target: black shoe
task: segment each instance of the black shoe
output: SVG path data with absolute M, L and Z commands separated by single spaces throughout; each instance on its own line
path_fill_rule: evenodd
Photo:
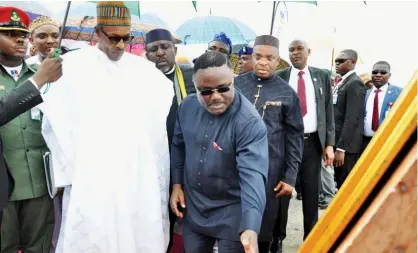
M 299 200 L 302 200 L 302 194 L 301 193 L 297 193 L 297 197 L 295 197 Z
M 318 204 L 319 209 L 321 210 L 325 210 L 328 206 L 328 204 Z
M 282 241 L 280 240 L 274 240 L 271 244 L 270 249 L 270 253 L 282 253 Z

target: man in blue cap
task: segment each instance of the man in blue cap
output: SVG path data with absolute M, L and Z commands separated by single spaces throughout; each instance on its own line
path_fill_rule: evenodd
M 244 46 L 239 50 L 238 54 L 239 58 L 238 65 L 238 70 L 240 75 L 245 73 L 253 71 L 253 63 L 252 58 L 253 48 L 248 46 Z
M 224 32 L 220 32 L 219 34 L 215 34 L 215 35 L 212 41 L 208 43 L 208 49 L 205 51 L 216 51 L 224 54 L 229 57 L 231 56 L 232 50 L 232 43 L 230 39 Z M 193 62 L 194 64 L 197 59 L 196 57 L 194 60 L 193 58 Z
M 207 51 L 217 51 L 226 55 L 229 57 L 231 55 L 232 51 L 232 43 L 230 39 L 225 33 L 221 32 L 221 33 L 215 35 L 212 41 L 208 44 L 208 48 Z

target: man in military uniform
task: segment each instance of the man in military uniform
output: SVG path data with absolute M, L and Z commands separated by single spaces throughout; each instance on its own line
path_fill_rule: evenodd
M 167 132 L 169 144 L 169 149 L 171 149 L 171 144 L 173 136 L 178 107 L 179 105 L 186 96 L 191 93 L 195 93 L 194 85 L 192 80 L 193 68 L 186 68 L 180 69 L 179 65 L 175 63 L 175 60 L 177 49 L 173 42 L 174 41 L 172 35 L 168 30 L 162 29 L 154 29 L 147 33 L 146 38 L 146 55 L 149 60 L 155 63 L 156 67 L 165 74 L 167 78 L 173 82 L 173 87 L 175 95 L 167 119 Z M 170 243 L 167 252 L 169 252 L 173 242 L 174 225 L 176 220 L 176 216 L 169 207 L 170 223 Z
M 8 203 L 3 212 L 1 228 L 1 253 L 17 253 L 20 247 L 24 252 L 48 252 L 50 245 L 54 220 L 51 197 L 48 195 L 44 171 L 43 156 L 48 149 L 41 134 L 41 115 L 39 110 L 35 107 L 0 128 L 0 137 L 5 160 L 15 182 L 15 186 Z M 30 20 L 28 15 L 21 10 L 13 7 L 0 7 L 0 96 L 7 94 L 13 89 L 29 80 L 36 86 L 57 80 L 45 79 L 45 76 L 34 75 L 36 71 L 35 66 L 28 66 L 24 60 L 26 54 L 29 35 L 28 27 Z

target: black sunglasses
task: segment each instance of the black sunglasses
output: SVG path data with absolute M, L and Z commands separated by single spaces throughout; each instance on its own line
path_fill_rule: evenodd
M 335 59 L 335 63 L 338 64 L 336 63 L 341 64 L 342 64 L 348 60 L 350 59 Z
M 113 36 L 109 35 L 101 29 L 100 28 L 100 32 L 101 32 L 108 38 L 110 42 L 114 44 L 118 44 L 121 40 L 125 43 L 127 44 L 131 43 L 134 38 L 134 36 L 132 35 L 128 35 L 123 37 L 119 36 Z
M 219 88 L 209 89 L 201 90 L 199 91 L 202 96 L 208 96 L 212 95 L 216 90 L 219 93 L 224 93 L 229 91 L 233 82 L 232 82 L 226 86 L 218 87 Z
M 385 75 L 389 72 L 385 71 L 377 70 L 373 70 L 372 73 L 374 75 L 376 75 L 380 73 L 381 75 Z

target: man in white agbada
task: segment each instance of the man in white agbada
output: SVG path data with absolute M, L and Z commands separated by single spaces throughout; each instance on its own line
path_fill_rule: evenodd
M 166 120 L 174 94 L 171 83 L 150 61 L 124 52 L 125 45 L 131 40 L 129 11 L 122 2 L 97 2 L 97 22 L 96 33 L 99 38 L 98 46 L 78 50 L 64 56 L 63 77 L 44 91 L 44 101 L 41 108 L 48 121 L 44 126 L 43 133 L 53 158 L 53 170 L 56 187 L 65 187 L 62 227 L 56 252 L 69 253 L 165 253 L 168 242 L 168 204 L 169 158 L 166 128 Z

